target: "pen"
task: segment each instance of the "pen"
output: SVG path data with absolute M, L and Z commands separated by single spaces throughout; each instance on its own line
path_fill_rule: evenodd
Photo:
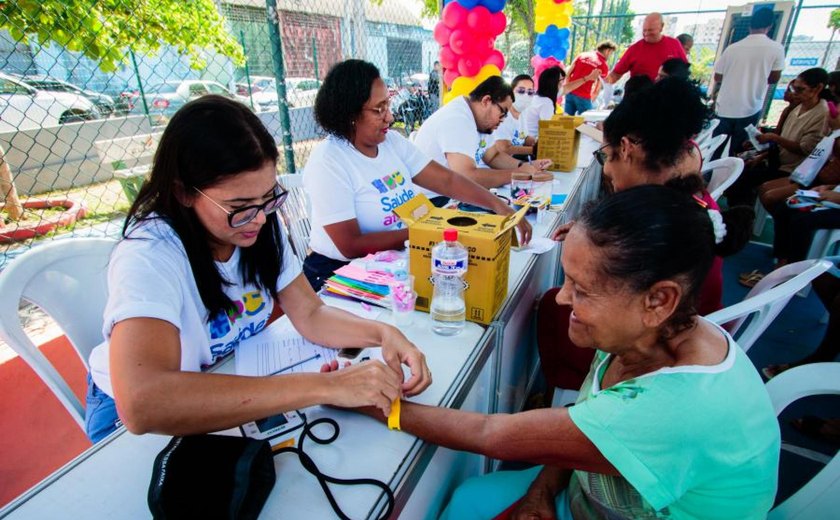
M 267 375 L 272 376 L 288 370 L 298 366 L 304 363 L 320 358 L 322 354 L 318 353 L 310 357 L 299 361 L 298 361 L 287 366 L 277 370 Z

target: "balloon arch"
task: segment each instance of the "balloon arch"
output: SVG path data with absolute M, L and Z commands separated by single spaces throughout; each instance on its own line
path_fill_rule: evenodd
M 467 95 L 479 84 L 489 77 L 500 74 L 505 65 L 505 57 L 495 46 L 495 40 L 506 29 L 507 19 L 502 11 L 507 0 L 450 0 L 443 8 L 440 20 L 434 30 L 434 38 L 440 45 L 440 63 L 445 70 L 443 80 L 449 90 L 444 97 L 444 103 L 458 96 Z M 531 64 L 534 69 L 535 79 L 547 68 L 562 64 L 568 54 L 571 19 L 573 8 L 572 0 L 535 0 L 535 29 L 537 34 Z

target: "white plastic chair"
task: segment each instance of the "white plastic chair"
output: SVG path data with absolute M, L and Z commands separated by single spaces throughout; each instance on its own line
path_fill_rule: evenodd
M 737 157 L 726 157 L 721 159 L 713 160 L 706 164 L 704 162 L 703 173 L 711 171 L 711 177 L 707 186 L 707 190 L 715 201 L 721 196 L 726 189 L 736 181 L 743 171 L 744 167 L 744 161 Z
M 840 495 L 840 458 L 835 454 L 827 464 L 808 482 L 795 493 L 769 512 L 768 520 L 836 518 L 838 507 L 838 495 Z M 801 366 L 790 369 L 773 378 L 767 383 L 766 388 L 777 415 L 793 402 L 809 396 L 825 394 L 840 395 L 840 363 L 815 363 Z
M 699 133 L 697 135 L 695 139 L 696 143 L 701 146 L 711 137 L 713 132 L 720 123 L 720 120 L 716 118 L 710 120 L 709 124 Z
M 707 139 L 702 143 L 698 143 L 702 159 L 704 164 L 711 161 L 711 159 L 715 151 L 727 140 L 728 136 L 725 134 L 721 134 Z M 723 156 L 726 156 L 725 149 Z
M 278 175 L 278 181 L 290 194 L 280 210 L 280 215 L 296 257 L 301 265 L 308 254 L 308 246 L 311 229 L 310 219 L 311 213 L 311 206 L 308 196 L 303 187 L 303 174 L 286 174 Z
M 812 259 L 822 258 L 836 254 L 837 250 L 840 249 L 840 229 L 821 229 L 816 232 L 812 241 L 807 258 Z
M 111 252 L 117 241 L 99 238 L 71 238 L 47 243 L 25 252 L 0 273 L 0 337 L 31 367 L 53 392 L 80 427 L 84 430 L 84 407 L 64 379 L 26 334 L 18 315 L 20 300 L 26 300 L 38 306 L 57 322 L 79 355 L 85 367 L 89 369 L 88 358 L 93 348 L 103 341 L 102 330 L 104 310 L 107 298 L 107 268 Z
M 727 328 L 743 350 L 747 351 L 768 327 L 794 295 L 818 276 L 831 268 L 833 264 L 826 260 L 806 260 L 784 266 L 768 274 L 751 289 L 743 301 L 705 316 L 711 321 L 722 326 L 730 324 Z

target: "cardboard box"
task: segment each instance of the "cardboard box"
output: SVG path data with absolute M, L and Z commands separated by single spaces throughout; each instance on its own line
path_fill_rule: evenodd
M 465 292 L 466 320 L 489 325 L 507 294 L 510 251 L 512 245 L 518 245 L 514 226 L 526 215 L 527 207 L 508 217 L 487 214 L 437 208 L 421 193 L 394 210 L 397 215 L 405 222 L 409 230 L 410 253 L 409 258 L 411 274 L 415 275 L 415 288 L 418 294 L 416 308 L 428 313 L 433 290 L 430 279 L 431 271 L 431 249 L 443 239 L 443 231 L 448 228 L 458 229 L 458 241 L 469 250 L 469 265 L 466 276 L 467 288 Z
M 576 170 L 580 137 L 575 128 L 584 123 L 584 118 L 577 116 L 556 115 L 550 120 L 539 120 L 537 159 L 551 159 L 553 163 L 552 170 L 570 172 Z

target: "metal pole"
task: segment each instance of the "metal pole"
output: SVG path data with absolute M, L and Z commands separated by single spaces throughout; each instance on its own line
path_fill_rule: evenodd
M 788 51 L 795 28 L 798 21 L 798 18 L 803 6 L 803 0 L 799 0 L 796 9 L 793 20 L 790 26 L 790 30 L 787 35 L 784 47 L 785 55 L 787 55 Z
M 247 51 L 246 44 L 245 46 L 244 30 L 240 28 L 240 42 L 243 49 L 243 53 L 246 57 L 244 66 L 248 92 L 249 102 L 253 111 L 254 109 L 252 86 L 249 70 Z
M 588 4 L 587 13 L 584 31 L 582 47 L 582 51 L 581 52 L 585 51 L 588 45 L 588 41 L 589 23 L 592 17 L 593 0 L 588 0 Z
M 316 39 L 314 35 L 312 38 L 312 47 L 313 57 L 314 73 L 317 84 L 320 86 L 320 80 L 318 60 L 318 55 L 317 50 Z
M 286 89 L 284 63 L 281 35 L 279 28 L 279 12 L 277 8 L 276 0 L 266 0 L 267 18 L 274 68 L 275 82 L 278 98 L 279 116 L 282 134 L 283 154 L 287 173 L 296 173 L 291 131 L 289 112 Z
M 152 125 L 151 117 L 149 111 L 147 102 L 140 75 L 139 69 L 135 55 L 136 54 L 130 48 L 129 51 L 137 80 L 139 89 L 139 93 L 141 98 L 145 114 L 149 120 L 150 125 Z
M 596 40 L 597 42 L 601 38 L 603 23 L 603 17 L 606 6 L 606 0 L 601 0 L 601 8 L 599 12 L 598 26 Z

